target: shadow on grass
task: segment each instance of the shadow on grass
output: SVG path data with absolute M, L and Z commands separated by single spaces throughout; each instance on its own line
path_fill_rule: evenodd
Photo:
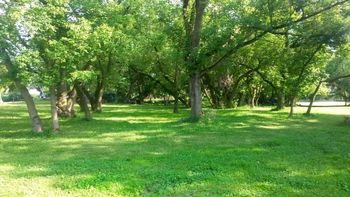
M 144 108 L 137 106 L 124 109 L 109 107 L 104 113 L 95 115 L 95 121 L 83 122 L 78 119 L 62 120 L 62 134 L 55 136 L 51 136 L 46 139 L 34 138 L 24 135 L 7 135 L 3 129 L 0 134 L 2 155 L 0 163 L 16 166 L 10 173 L 11 177 L 18 178 L 55 177 L 55 187 L 65 190 L 88 190 L 94 187 L 98 191 L 105 191 L 111 195 L 117 194 L 131 196 L 160 195 L 197 196 L 234 195 L 238 196 L 267 195 L 315 195 L 321 192 L 326 195 L 338 194 L 345 197 L 350 187 L 349 172 L 350 161 L 349 150 L 350 139 L 348 129 L 337 122 L 342 116 L 319 115 L 309 118 L 298 115 L 293 119 L 285 119 L 287 113 L 275 112 L 238 110 L 234 112 L 226 110 L 214 111 L 195 124 L 179 121 L 186 114 L 180 114 L 173 117 L 170 112 L 161 108 Z M 23 129 L 18 133 L 25 133 Z

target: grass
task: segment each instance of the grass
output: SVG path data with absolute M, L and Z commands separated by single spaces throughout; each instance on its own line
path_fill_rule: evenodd
M 287 111 L 273 112 L 268 108 L 224 110 L 207 110 L 203 119 L 196 124 L 184 121 L 189 112 L 183 109 L 181 114 L 172 114 L 170 108 L 158 105 L 106 105 L 102 114 L 94 114 L 94 120 L 90 122 L 83 122 L 81 113 L 76 119 L 66 119 L 61 121 L 62 132 L 56 135 L 48 133 L 36 135 L 28 131 L 30 127 L 24 103 L 13 103 L 0 106 L 0 196 L 335 196 L 350 196 L 350 129 L 342 123 L 344 114 L 350 114 L 350 108 L 315 108 L 315 115 L 307 118 L 300 113 L 306 108 L 297 108 L 298 114 L 292 119 L 287 119 Z M 48 104 L 40 102 L 39 106 L 46 128 L 49 128 Z

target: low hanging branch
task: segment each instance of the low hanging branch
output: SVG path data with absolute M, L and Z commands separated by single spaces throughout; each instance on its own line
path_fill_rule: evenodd
M 255 69 L 248 65 L 243 63 L 239 63 L 242 65 L 248 68 L 250 68 L 250 69 L 258 74 L 262 80 L 268 84 L 275 90 L 277 89 L 276 85 L 273 84 L 272 81 L 268 80 L 264 74 L 259 71 L 260 66 L 259 68 L 259 66 L 256 68 Z
M 322 80 L 322 82 L 333 83 L 341 79 L 348 78 L 350 78 L 350 74 L 346 75 L 340 76 L 330 79 L 324 80 Z
M 152 80 L 158 84 L 168 93 L 173 96 L 175 95 L 174 91 L 167 87 L 159 80 L 155 78 L 149 74 L 142 72 L 132 67 L 131 68 L 132 70 L 138 73 L 147 77 Z M 188 107 L 187 101 L 184 99 L 180 97 L 179 98 L 179 99 L 181 102 L 182 103 L 187 107 Z

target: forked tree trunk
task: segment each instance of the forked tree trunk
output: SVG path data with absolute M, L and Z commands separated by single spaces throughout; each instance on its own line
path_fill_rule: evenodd
M 95 92 L 93 102 L 91 104 L 92 110 L 95 112 L 102 112 L 102 99 L 104 91 L 104 86 L 105 80 L 103 76 L 101 76 L 101 79 L 99 79 Z
M 255 106 L 259 106 L 259 97 L 261 96 L 258 95 L 255 100 Z
M 320 81 L 319 82 L 315 90 L 310 97 L 310 100 L 309 105 L 307 110 L 306 115 L 310 115 L 311 114 L 311 110 L 314 102 L 316 98 L 316 96 L 323 82 L 322 80 Z
M 76 101 L 76 92 L 74 89 L 70 91 L 65 90 L 60 93 L 59 94 L 56 105 L 58 109 L 58 113 L 59 117 L 75 117 L 75 114 L 74 105 Z
M 250 94 L 251 99 L 250 97 L 249 101 L 250 100 L 249 106 L 250 104 L 250 108 L 254 108 L 255 107 L 256 97 L 256 90 L 257 89 L 253 88 Z
M 58 116 L 58 112 L 56 104 L 57 102 L 56 89 L 53 85 L 53 87 L 50 87 L 50 93 L 51 109 L 51 118 L 52 128 L 54 132 L 58 132 L 60 130 Z
M 56 105 L 58 112 L 58 116 L 61 117 L 75 117 L 75 113 L 74 108 L 76 94 L 74 90 L 70 90 L 70 88 L 66 80 L 67 76 L 66 70 L 62 69 L 60 71 L 60 77 L 61 81 L 56 87 L 56 92 L 57 100 Z
M 29 115 L 32 125 L 32 130 L 35 132 L 39 133 L 43 132 L 43 128 L 41 120 L 38 113 L 34 102 L 32 97 L 29 92 L 27 88 L 18 81 L 16 81 L 15 80 L 16 86 L 19 90 L 26 104 Z
M 250 108 L 255 108 L 255 98 L 253 95 L 250 101 Z
M 201 104 L 202 104 L 201 90 L 200 73 L 197 71 L 196 71 L 191 75 L 190 84 L 190 93 L 191 111 L 191 117 L 195 119 L 197 119 L 201 117 L 202 112 L 202 108 Z

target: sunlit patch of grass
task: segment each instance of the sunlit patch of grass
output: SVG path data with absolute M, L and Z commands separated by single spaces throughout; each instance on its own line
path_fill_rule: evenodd
M 280 130 L 286 128 L 286 126 L 276 125 L 263 125 L 256 127 L 258 128 L 267 129 Z
M 154 123 L 152 122 L 156 121 L 160 123 L 172 122 L 173 120 L 168 118 L 164 118 L 160 117 L 156 119 L 153 117 L 136 117 L 129 116 L 125 117 L 99 117 L 94 119 L 99 120 L 104 120 L 121 121 L 126 121 L 130 123 L 143 123 L 147 122 Z
M 30 132 L 30 124 L 24 104 L 20 102 L 0 106 L 0 196 L 315 196 L 319 194 L 327 196 L 348 196 L 350 189 L 350 135 L 349 128 L 343 124 L 344 116 L 350 113 L 350 108 L 313 108 L 314 115 L 307 117 L 302 115 L 307 108 L 298 108 L 295 117 L 288 119 L 288 109 L 279 112 L 271 111 L 269 107 L 247 108 L 240 108 L 233 110 L 218 110 L 206 109 L 202 119 L 195 123 L 183 121 L 189 114 L 188 109 L 182 109 L 180 114 L 172 114 L 171 106 L 151 105 L 105 105 L 103 113 L 93 113 L 94 120 L 87 122 L 82 121 L 83 114 L 79 113 L 77 118 L 61 120 L 61 133 L 57 135 L 47 134 L 36 135 Z M 38 106 L 47 131 L 50 125 L 49 114 L 49 104 L 41 101 Z

